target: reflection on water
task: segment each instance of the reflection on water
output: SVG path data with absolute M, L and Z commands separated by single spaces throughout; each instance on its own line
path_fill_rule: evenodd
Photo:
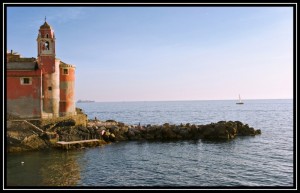
M 57 159 L 52 160 L 48 160 L 48 161 L 44 163 L 40 170 L 42 178 L 42 182 L 44 185 L 51 186 L 75 186 L 80 178 L 80 170 L 79 166 L 74 157 L 75 156 L 69 156 L 68 153 L 64 153 L 66 154 L 59 154 L 57 155 Z
M 61 151 L 52 151 L 50 152 L 37 152 L 9 154 L 7 158 L 8 175 L 7 182 L 7 186 L 75 186 L 80 178 L 80 168 L 77 162 L 78 156 L 82 156 L 82 153 L 78 151 L 71 151 L 67 152 Z

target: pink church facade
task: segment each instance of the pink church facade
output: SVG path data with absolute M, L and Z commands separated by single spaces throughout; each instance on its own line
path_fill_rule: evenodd
M 6 96 L 7 102 L 7 113 L 22 118 L 52 118 L 64 116 L 75 115 L 76 113 L 75 100 L 75 65 L 67 64 L 56 58 L 55 45 L 55 36 L 54 31 L 46 21 L 39 29 L 37 40 L 37 48 L 38 54 L 37 58 L 23 58 L 18 54 L 13 52 L 7 53 L 6 68 L 7 92 Z

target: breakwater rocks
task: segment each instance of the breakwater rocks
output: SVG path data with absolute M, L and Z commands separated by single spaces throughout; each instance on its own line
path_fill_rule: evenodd
M 215 123 L 211 123 L 206 125 L 182 124 L 177 125 L 173 124 L 166 123 L 162 125 L 151 125 L 139 126 L 127 125 L 113 121 L 108 122 L 94 121 L 90 121 L 87 125 L 87 129 L 90 133 L 98 136 L 106 141 L 111 141 L 138 140 L 177 140 L 200 139 L 223 140 L 233 139 L 237 136 L 253 136 L 261 133 L 260 129 L 255 129 L 247 124 L 237 121 L 222 121 Z
M 167 123 L 160 125 L 129 125 L 112 120 L 103 121 L 97 120 L 88 120 L 86 123 L 82 124 L 82 120 L 79 125 L 74 119 L 67 119 L 39 124 L 39 129 L 35 128 L 32 124 L 24 122 L 9 122 L 7 130 L 7 152 L 16 152 L 34 150 L 38 150 L 50 148 L 59 148 L 63 147 L 56 142 L 61 141 L 68 142 L 86 140 L 97 139 L 100 141 L 85 143 L 79 143 L 68 146 L 68 149 L 80 149 L 80 148 L 96 146 L 119 141 L 134 140 L 188 140 L 192 139 L 227 140 L 231 140 L 238 136 L 254 136 L 261 133 L 261 129 L 255 129 L 247 124 L 237 121 L 221 121 L 204 125 L 186 124 L 171 124 Z

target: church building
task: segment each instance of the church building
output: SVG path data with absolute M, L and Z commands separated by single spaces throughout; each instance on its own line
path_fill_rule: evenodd
M 11 115 L 26 119 L 33 118 L 54 118 L 64 116 L 76 115 L 75 100 L 74 96 L 75 92 L 75 66 L 70 64 L 65 63 L 56 57 L 55 42 L 56 41 L 54 32 L 51 26 L 45 20 L 44 24 L 40 26 L 37 39 L 37 58 L 24 58 L 12 51 L 7 53 L 6 68 L 6 87 L 7 91 L 6 95 L 7 103 L 7 113 Z

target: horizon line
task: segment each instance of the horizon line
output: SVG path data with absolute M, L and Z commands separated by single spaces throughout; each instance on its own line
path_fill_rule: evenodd
M 191 99 L 193 100 L 181 99 L 183 100 L 177 99 L 179 100 L 136 100 L 120 101 L 122 100 L 114 101 L 103 101 L 89 100 L 89 101 L 105 103 L 114 102 L 172 102 L 195 101 L 225 101 L 223 100 L 230 101 L 237 101 L 237 99 Z M 243 99 L 243 101 L 254 100 L 292 100 L 295 98 L 270 98 L 272 99 L 264 98 L 259 98 L 257 99 Z M 84 100 L 82 99 L 77 99 L 75 103 L 80 100 Z

